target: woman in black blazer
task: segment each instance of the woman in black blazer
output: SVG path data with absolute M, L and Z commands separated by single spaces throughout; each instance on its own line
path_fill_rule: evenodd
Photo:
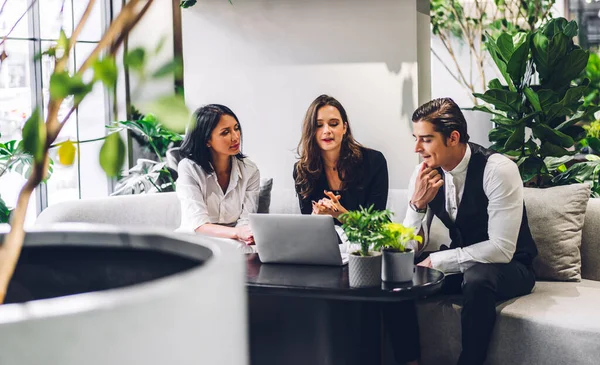
M 388 192 L 388 173 L 386 160 L 381 152 L 363 147 L 353 138 L 345 109 L 335 98 L 327 95 L 321 95 L 312 102 L 307 111 L 303 124 L 302 136 L 298 146 L 299 161 L 295 164 L 293 174 L 301 212 L 305 214 L 327 214 L 333 216 L 339 225 L 339 215 L 348 211 L 373 205 L 375 209 L 382 210 L 386 208 Z

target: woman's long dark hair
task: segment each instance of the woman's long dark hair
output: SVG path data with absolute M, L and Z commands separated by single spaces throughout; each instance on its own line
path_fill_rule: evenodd
M 355 180 L 358 176 L 359 172 L 357 168 L 362 161 L 362 146 L 353 138 L 346 112 L 341 103 L 331 96 L 325 95 L 321 95 L 312 102 L 307 111 L 304 120 L 302 130 L 302 136 L 297 148 L 299 160 L 296 166 L 296 178 L 295 182 L 296 188 L 299 194 L 303 199 L 307 199 L 312 192 L 323 170 L 323 162 L 321 156 L 321 150 L 317 143 L 316 139 L 317 119 L 318 111 L 321 107 L 329 105 L 335 107 L 339 112 L 343 122 L 347 128 L 342 140 L 340 154 L 336 167 L 341 181 L 341 190 L 345 190 L 349 184 Z
M 192 119 L 195 123 L 192 129 L 188 131 L 182 144 L 180 150 L 181 157 L 190 159 L 202 167 L 206 173 L 212 173 L 214 170 L 212 166 L 211 154 L 207 144 L 213 131 L 216 127 L 222 115 L 227 115 L 233 117 L 239 125 L 240 131 L 240 144 L 242 137 L 242 132 L 241 125 L 236 115 L 228 107 L 218 104 L 210 104 L 199 108 L 194 113 Z M 235 156 L 239 161 L 246 157 L 240 152 Z

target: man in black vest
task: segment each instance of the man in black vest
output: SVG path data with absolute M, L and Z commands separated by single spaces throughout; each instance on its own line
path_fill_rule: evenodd
M 507 157 L 469 142 L 466 121 L 460 109 L 451 98 L 442 98 L 433 100 L 419 107 L 412 116 L 415 141 L 415 151 L 421 155 L 423 162 L 416 169 L 409 184 L 409 206 L 404 222 L 404 226 L 412 226 L 426 233 L 435 214 L 449 230 L 451 242 L 422 260 L 418 265 L 441 270 L 447 275 L 441 293 L 455 294 L 463 293 L 463 305 L 461 317 L 462 331 L 462 351 L 457 364 L 484 364 L 496 318 L 496 302 L 530 293 L 536 281 L 531 264 L 538 251 L 530 232 L 523 200 L 523 187 L 517 165 Z M 417 338 L 414 334 L 418 329 L 415 315 L 412 320 L 388 315 L 392 326 L 403 325 L 404 329 L 391 329 L 393 342 L 404 341 L 406 335 Z M 406 332 L 407 326 L 414 330 Z

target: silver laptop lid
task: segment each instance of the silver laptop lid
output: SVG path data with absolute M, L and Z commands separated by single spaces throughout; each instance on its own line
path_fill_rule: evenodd
M 284 263 L 326 265 L 343 265 L 342 259 L 338 245 L 338 237 L 334 227 L 333 217 L 329 216 L 289 214 L 250 214 L 249 218 L 260 260 L 264 263 Z

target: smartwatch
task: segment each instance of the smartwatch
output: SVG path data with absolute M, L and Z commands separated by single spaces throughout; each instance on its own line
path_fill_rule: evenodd
M 418 213 L 426 213 L 427 211 L 427 205 L 425 208 L 421 209 L 417 208 L 414 203 L 411 202 L 413 201 L 409 201 L 409 205 L 411 209 Z

